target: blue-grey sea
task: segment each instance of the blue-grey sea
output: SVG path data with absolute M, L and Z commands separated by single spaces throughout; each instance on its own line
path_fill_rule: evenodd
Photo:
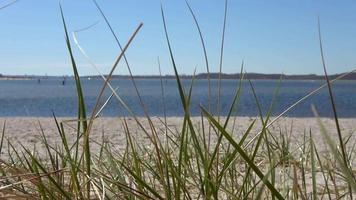
M 42 79 L 39 84 L 38 80 L 0 80 L 0 117 L 15 116 L 27 116 L 31 117 L 36 116 L 45 117 L 52 116 L 53 112 L 56 116 L 75 116 L 77 113 L 77 101 L 75 84 L 73 80 L 67 80 L 63 86 L 61 79 Z M 323 84 L 325 81 L 298 81 L 284 80 L 279 84 L 279 80 L 253 80 L 252 82 L 256 92 L 264 115 L 267 113 L 277 89 L 279 89 L 272 111 L 272 115 L 277 115 L 308 93 Z M 172 79 L 164 80 L 163 83 L 165 101 L 163 101 L 160 79 L 136 79 L 137 86 L 148 112 L 152 116 L 163 116 L 165 107 L 167 116 L 182 116 L 183 111 L 177 88 L 176 81 Z M 339 81 L 333 85 L 333 91 L 337 107 L 337 112 L 340 117 L 356 117 L 356 81 Z M 314 116 L 311 110 L 311 105 L 315 104 L 320 116 L 327 117 L 332 117 L 332 110 L 327 88 L 325 88 L 297 106 L 285 115 L 295 117 L 309 117 Z M 127 79 L 120 80 L 111 80 L 112 87 L 118 87 L 118 94 L 138 117 L 144 114 L 131 80 Z M 243 81 L 240 100 L 233 115 L 244 116 L 254 116 L 258 115 L 257 104 L 248 81 Z M 200 104 L 208 109 L 208 84 L 207 80 L 195 80 L 192 93 L 190 111 L 191 115 L 199 116 L 201 112 L 199 106 Z M 82 85 L 88 114 L 91 113 L 97 96 L 104 81 L 95 79 L 82 79 Z M 226 115 L 234 97 L 238 82 L 237 80 L 222 80 L 221 89 L 221 115 Z M 102 111 L 101 115 L 106 117 L 119 116 L 127 116 L 128 112 L 123 107 L 116 98 L 113 98 Z M 212 80 L 211 111 L 216 114 L 217 110 L 218 84 L 218 80 Z M 189 85 L 191 80 L 181 80 L 188 94 Z M 102 101 L 103 103 L 110 94 L 110 90 L 106 90 Z

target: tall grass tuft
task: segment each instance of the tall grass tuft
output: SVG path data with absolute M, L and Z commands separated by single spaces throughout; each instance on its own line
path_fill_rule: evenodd
M 201 41 L 206 67 L 208 72 L 209 102 L 207 108 L 200 106 L 201 115 L 193 118 L 190 113 L 191 99 L 194 92 L 195 76 L 192 77 L 189 87 L 183 87 L 170 38 L 168 25 L 163 5 L 161 5 L 162 22 L 171 65 L 174 71 L 180 102 L 184 115 L 180 119 L 179 125 L 173 128 L 171 120 L 167 117 L 164 79 L 161 73 L 161 65 L 158 58 L 164 119 L 152 117 L 141 96 L 131 70 L 126 51 L 142 27 L 142 23 L 138 25 L 126 44 L 122 46 L 108 19 L 97 2 L 92 0 L 104 20 L 119 48 L 118 54 L 107 77 L 101 73 L 80 45 L 75 31 L 74 42 L 82 54 L 100 74 L 103 81 L 90 116 L 87 116 L 84 93 L 69 36 L 64 13 L 60 6 L 66 44 L 73 70 L 78 102 L 78 114 L 75 120 L 63 120 L 53 115 L 59 143 L 54 143 L 46 134 L 40 121 L 36 124 L 43 149 L 11 141 L 7 138 L 6 122 L 3 123 L 0 140 L 0 197 L 12 199 L 143 199 L 295 199 L 330 199 L 353 198 L 352 194 L 356 189 L 356 183 L 352 161 L 355 157 L 355 144 L 351 142 L 351 137 L 342 137 L 331 86 L 336 81 L 356 70 L 343 74 L 332 80 L 328 79 L 323 53 L 319 26 L 320 47 L 325 76 L 327 82 L 295 102 L 278 115 L 272 116 L 273 110 L 279 91 L 279 85 L 276 89 L 268 109 L 264 114 L 253 80 L 243 74 L 245 65 L 242 60 L 240 75 L 230 104 L 225 114 L 221 106 L 221 75 L 219 78 L 217 112 L 213 114 L 210 107 L 210 94 L 209 62 L 202 33 L 195 14 L 187 1 L 187 8 L 192 16 Z M 270 128 L 290 110 L 297 108 L 299 104 L 325 87 L 328 87 L 340 144 L 336 145 L 333 139 L 313 108 L 323 136 L 328 147 L 326 151 L 319 148 L 312 130 L 305 130 L 303 138 L 295 138 L 292 124 L 289 130 L 279 127 L 275 129 Z M 124 138 L 124 148 L 120 148 L 107 139 L 104 131 L 101 140 L 92 139 L 91 134 L 96 121 L 100 119 L 100 113 L 113 97 L 129 114 L 118 119 Z M 120 95 L 120 90 L 114 89 L 110 82 L 118 65 L 123 59 L 127 68 L 145 117 L 138 117 Z M 241 123 L 237 117 L 241 91 L 248 89 L 253 93 L 258 116 L 250 121 L 245 121 L 245 129 L 237 128 L 237 123 Z M 229 2 L 225 1 L 224 17 L 220 53 L 219 72 L 222 73 L 225 34 L 228 6 Z M 112 93 L 107 100 L 102 101 L 107 87 Z M 148 139 L 142 143 L 135 134 L 141 134 Z M 249 88 L 243 88 L 244 83 L 248 83 Z M 70 130 L 75 131 L 74 137 Z

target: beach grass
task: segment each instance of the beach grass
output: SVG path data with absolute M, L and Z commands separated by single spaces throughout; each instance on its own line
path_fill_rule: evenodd
M 65 35 L 65 39 L 73 70 L 78 101 L 78 115 L 74 121 L 76 133 L 74 142 L 67 137 L 74 137 L 68 134 L 65 128 L 68 121 L 57 120 L 54 112 L 53 119 L 57 127 L 57 134 L 61 142 L 56 144 L 50 143 L 39 122 L 38 129 L 44 149 L 19 144 L 19 149 L 7 137 L 6 122 L 4 122 L 1 133 L 0 152 L 8 156 L 0 159 L 0 197 L 12 199 L 228 199 L 338 199 L 345 198 L 352 199 L 356 186 L 354 171 L 355 144 L 350 142 L 352 136 L 343 135 L 340 127 L 332 90 L 332 83 L 348 74 L 344 74 L 333 80 L 329 80 L 323 55 L 320 28 L 319 33 L 322 62 L 326 80 L 325 84 L 309 93 L 274 118 L 271 115 L 279 90 L 278 86 L 275 91 L 267 113 L 264 115 L 252 80 L 242 76 L 237 83 L 235 93 L 227 113 L 220 112 L 220 99 L 217 105 L 218 114 L 212 114 L 210 99 L 207 107 L 201 106 L 201 116 L 197 120 L 190 115 L 190 100 L 194 90 L 194 75 L 188 90 L 183 89 L 169 36 L 168 27 L 163 6 L 161 8 L 162 20 L 171 63 L 173 67 L 182 108 L 184 112 L 179 129 L 171 129 L 165 114 L 160 124 L 154 123 L 140 95 L 131 71 L 125 52 L 133 41 L 143 25 L 139 24 L 126 44 L 122 46 L 100 6 L 94 1 L 121 50 L 109 74 L 103 77 L 103 85 L 98 94 L 95 105 L 89 116 L 87 112 L 79 74 L 76 64 L 62 8 L 61 13 Z M 300 143 L 295 142 L 291 132 L 281 128 L 277 131 L 269 129 L 273 124 L 301 102 L 325 87 L 328 89 L 337 132 L 331 132 L 319 121 L 320 128 L 327 150 L 321 151 L 315 143 L 313 132 L 306 130 Z M 117 119 L 124 131 L 126 144 L 124 149 L 119 150 L 109 141 L 104 138 L 100 141 L 91 139 L 91 132 L 102 106 L 104 92 L 108 87 L 113 95 L 127 111 L 137 126 L 129 126 L 128 117 Z M 144 112 L 144 118 L 138 118 L 109 82 L 118 64 L 123 58 L 128 68 L 141 108 Z M 247 129 L 236 131 L 235 126 L 243 80 L 248 80 L 259 114 L 258 119 L 248 122 Z M 208 74 L 209 64 L 203 37 L 197 18 L 189 4 L 186 3 L 196 25 L 201 41 Z M 224 41 L 227 7 L 226 0 L 221 45 L 219 70 L 222 74 Z M 133 136 L 138 130 L 148 139 L 148 143 L 142 143 Z M 165 92 L 161 78 L 162 103 L 165 111 Z M 316 119 L 320 118 L 316 109 L 312 107 Z M 253 131 L 257 124 L 261 122 L 259 131 Z M 219 77 L 219 99 L 221 94 Z M 242 62 L 241 75 L 244 72 Z M 209 84 L 209 99 L 211 92 Z M 143 124 L 143 119 L 148 126 Z

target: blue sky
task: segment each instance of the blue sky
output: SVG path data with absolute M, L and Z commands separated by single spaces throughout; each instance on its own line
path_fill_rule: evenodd
M 337 73 L 349 71 L 356 67 L 356 1 L 308 0 L 276 0 L 272 1 L 258 0 L 229 0 L 223 73 L 235 73 L 240 71 L 241 60 L 245 61 L 245 69 L 249 72 L 299 74 L 322 73 L 317 33 L 317 16 L 320 15 L 326 61 L 329 73 Z M 68 53 L 66 49 L 62 24 L 57 0 L 20 0 L 16 3 L 0 11 L 0 22 L 1 26 L 0 37 L 0 74 L 18 74 L 57 75 L 72 74 Z M 120 41 L 123 45 L 140 22 L 145 24 L 126 53 L 135 75 L 158 74 L 157 57 L 160 57 L 163 74 L 172 74 L 173 72 L 165 39 L 160 10 L 160 0 L 97 0 L 118 35 Z M 103 73 L 108 73 L 118 53 L 119 49 L 100 15 L 91 0 L 61 0 L 69 31 L 77 30 L 99 21 L 94 27 L 79 34 L 80 43 Z M 179 70 L 181 74 L 192 74 L 196 66 L 198 72 L 205 72 L 204 58 L 197 30 L 184 0 L 166 0 L 162 2 L 165 10 L 168 29 Z M 224 7 L 224 0 L 189 0 L 191 5 L 200 23 L 206 42 L 211 71 L 218 71 L 219 57 Z M 81 75 L 96 74 L 95 70 L 87 63 L 72 42 Z M 115 74 L 127 74 L 126 68 L 121 62 Z M 10 0 L 0 1 L 1 6 Z

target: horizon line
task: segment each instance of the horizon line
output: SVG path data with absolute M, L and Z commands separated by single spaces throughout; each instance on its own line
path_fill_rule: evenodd
M 74 76 L 73 74 L 67 75 L 69 74 L 57 75 L 49 75 L 47 74 L 43 75 L 35 74 L 1 74 L 0 72 L 0 77 L 69 77 Z M 323 73 L 319 74 L 313 73 L 297 74 L 277 73 L 269 73 L 249 72 L 242 73 L 242 74 L 259 75 L 263 75 L 270 76 L 274 75 L 295 76 L 325 76 Z M 139 74 L 137 75 L 132 75 L 134 77 L 161 77 L 159 76 L 166 77 L 175 76 L 175 74 L 166 74 L 162 75 L 158 74 Z M 209 73 L 205 72 L 201 72 L 203 73 L 192 74 L 188 74 L 182 73 L 178 75 L 180 76 L 187 76 L 185 77 L 199 76 L 206 75 Z M 221 75 L 230 76 L 236 75 L 240 75 L 241 73 L 221 73 Z M 102 76 L 99 74 L 95 74 L 91 75 L 80 75 L 80 77 L 93 77 Z M 117 76 L 130 77 L 131 75 L 129 74 L 113 74 L 113 76 Z M 328 76 L 338 75 L 343 74 L 349 72 L 340 72 L 342 73 L 338 73 L 328 74 Z M 210 72 L 209 74 L 212 75 L 219 75 L 219 72 Z M 103 74 L 104 76 L 108 76 L 108 74 Z

